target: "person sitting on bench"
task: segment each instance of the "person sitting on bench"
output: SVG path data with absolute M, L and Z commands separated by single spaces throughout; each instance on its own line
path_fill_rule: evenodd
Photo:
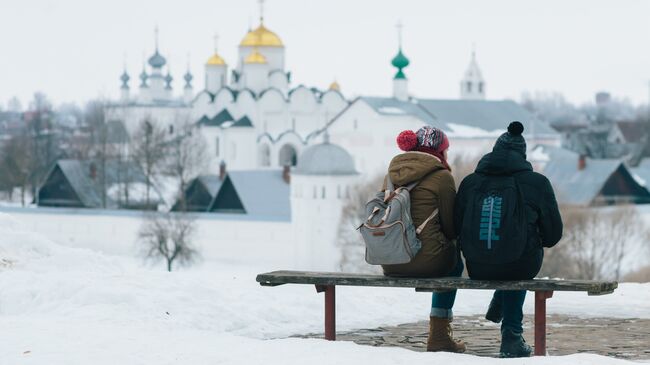
M 415 133 L 409 130 L 399 134 L 397 141 L 399 148 L 406 152 L 395 157 L 390 162 L 388 174 L 382 190 L 386 191 L 388 176 L 393 184 L 403 186 L 418 182 L 410 193 L 411 213 L 413 223 L 418 226 L 428 221 L 418 236 L 422 244 L 420 250 L 408 264 L 381 265 L 386 276 L 430 277 L 461 276 L 464 267 L 454 240 L 456 236 L 453 224 L 453 216 L 456 188 L 447 159 L 447 151 L 449 147 L 449 140 L 443 131 L 429 126 L 424 126 Z M 464 352 L 466 347 L 462 341 L 454 340 L 450 323 L 453 317 L 452 310 L 456 295 L 456 289 L 433 294 L 430 316 L 430 326 L 427 344 L 427 351 Z
M 456 199 L 454 220 L 459 244 L 465 258 L 470 278 L 482 280 L 530 280 L 538 274 L 543 260 L 543 247 L 553 247 L 562 237 L 563 224 L 552 186 L 546 177 L 533 171 L 531 164 L 526 159 L 526 142 L 522 135 L 524 128 L 520 121 L 509 124 L 508 131 L 498 138 L 492 152 L 482 157 L 474 173 L 465 178 L 460 185 Z M 525 343 L 522 334 L 523 307 L 526 290 L 500 291 L 494 293 L 486 315 L 487 319 L 496 323 L 502 322 L 501 331 L 502 336 L 500 350 L 502 357 L 530 357 L 531 347 Z

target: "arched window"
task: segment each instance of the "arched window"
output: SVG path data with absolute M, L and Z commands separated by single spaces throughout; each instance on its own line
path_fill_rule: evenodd
M 326 198 L 326 189 L 324 185 L 322 188 L 321 194 L 321 198 L 324 199 Z
M 279 166 L 296 166 L 297 162 L 297 154 L 296 150 L 293 146 L 289 144 L 285 144 L 279 151 Z
M 270 158 L 270 148 L 268 144 L 262 144 L 261 146 L 260 144 L 258 151 L 259 155 L 259 158 L 258 158 L 260 166 L 265 167 L 270 166 L 271 161 Z
M 479 82 L 478 87 L 478 91 L 479 93 L 483 93 L 484 91 L 484 84 L 483 82 Z
M 472 84 L 471 82 L 467 82 L 466 85 L 466 89 L 468 93 L 471 93 L 472 91 Z

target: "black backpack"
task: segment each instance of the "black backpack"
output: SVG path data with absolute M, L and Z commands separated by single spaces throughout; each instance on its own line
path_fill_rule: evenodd
M 487 264 L 501 264 L 516 261 L 522 256 L 527 244 L 527 222 L 525 212 L 526 208 L 522 193 L 514 176 L 503 176 L 481 175 L 483 180 L 476 190 L 468 194 L 472 199 L 466 203 L 459 240 L 461 248 L 466 259 L 471 262 Z

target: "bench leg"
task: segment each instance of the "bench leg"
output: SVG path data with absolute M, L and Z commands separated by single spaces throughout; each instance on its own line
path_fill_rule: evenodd
M 534 356 L 546 356 L 546 299 L 551 298 L 553 294 L 553 291 L 535 291 L 535 328 L 534 333 L 535 333 Z
M 335 285 L 316 285 L 316 289 L 318 293 L 323 292 L 325 293 L 325 340 L 335 341 L 336 337 L 336 331 L 335 308 Z

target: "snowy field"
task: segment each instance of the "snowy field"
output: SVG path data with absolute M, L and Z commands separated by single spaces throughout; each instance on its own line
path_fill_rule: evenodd
M 0 354 L 0 364 L 311 364 L 543 364 L 621 364 L 629 362 L 586 354 L 557 357 L 506 360 L 480 358 L 469 355 L 418 353 L 403 349 L 360 346 L 353 343 L 286 338 L 291 335 L 322 331 L 323 299 L 311 286 L 260 287 L 254 280 L 260 268 L 208 260 L 190 269 L 167 273 L 162 265 L 154 267 L 143 265 L 139 259 L 108 255 L 86 249 L 64 247 L 25 230 L 19 220 L 0 212 Z M 337 330 L 375 327 L 427 319 L 430 295 L 405 289 L 382 289 L 339 287 L 337 295 Z M 549 312 L 586 317 L 650 318 L 650 284 L 622 284 L 614 294 L 601 297 L 589 297 L 583 293 L 556 293 L 549 303 Z M 457 315 L 482 314 L 489 301 L 490 291 L 460 291 L 455 310 Z M 530 295 L 525 306 L 526 313 L 534 312 Z

